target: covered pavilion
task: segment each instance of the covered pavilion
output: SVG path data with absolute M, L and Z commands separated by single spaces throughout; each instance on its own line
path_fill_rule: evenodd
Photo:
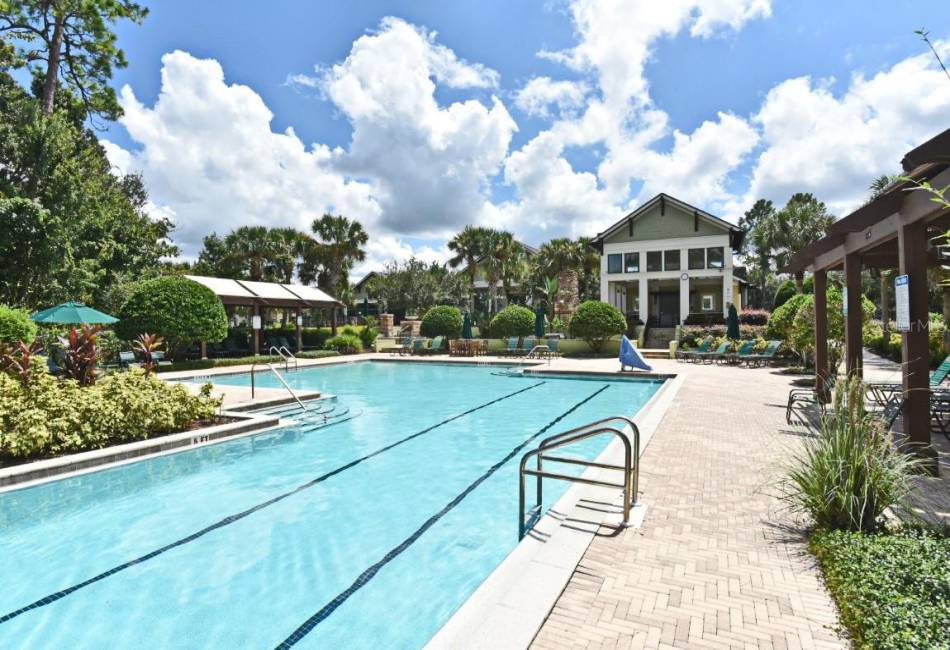
M 334 324 L 336 320 L 336 309 L 342 306 L 341 302 L 317 288 L 305 285 L 249 281 L 191 275 L 184 276 L 209 288 L 217 295 L 224 305 L 230 305 L 250 307 L 254 316 L 260 316 L 261 308 L 270 308 L 292 310 L 295 316 L 296 330 L 296 346 L 298 352 L 302 350 L 302 313 L 304 309 L 325 308 L 332 309 Z M 255 329 L 252 339 L 253 354 L 257 356 L 260 352 L 260 329 Z M 202 341 L 202 357 L 206 356 L 205 345 Z
M 861 296 L 861 273 L 863 268 L 898 269 L 895 295 L 898 302 L 898 322 L 902 336 L 903 431 L 907 448 L 932 459 L 929 374 L 929 306 L 927 268 L 941 266 L 943 236 L 950 228 L 950 210 L 934 199 L 933 194 L 919 187 L 920 182 L 929 182 L 935 189 L 950 186 L 950 133 L 950 128 L 905 154 L 901 161 L 904 176 L 871 201 L 835 223 L 825 237 L 796 253 L 782 271 L 790 273 L 809 271 L 814 274 L 816 389 L 825 390 L 828 379 L 827 271 L 844 270 L 845 360 L 847 373 L 861 375 L 863 352 Z

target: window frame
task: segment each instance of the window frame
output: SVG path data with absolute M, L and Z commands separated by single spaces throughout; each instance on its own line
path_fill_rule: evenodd
M 704 270 L 706 267 L 706 248 L 690 248 L 687 252 L 687 270 Z M 702 258 L 701 265 L 697 266 L 693 266 L 692 254 L 698 252 L 702 252 Z
M 681 251 L 678 249 L 668 249 L 663 251 L 663 267 L 664 271 L 678 271 L 682 269 L 681 260 Z M 670 253 L 674 253 L 676 257 L 676 267 L 670 267 L 667 262 L 667 257 Z
M 607 258 L 607 274 L 619 274 L 623 272 L 623 253 L 608 253 Z M 615 259 L 617 262 L 616 269 L 615 271 L 612 263 Z
M 725 248 L 722 246 L 716 246 L 712 247 L 707 247 L 706 252 L 706 268 L 720 270 L 725 268 Z M 713 251 L 718 251 L 720 258 L 718 265 L 713 265 L 710 254 Z
M 647 251 L 646 256 L 646 272 L 661 272 L 663 269 L 663 250 L 658 250 L 656 251 Z M 658 256 L 658 264 L 656 268 L 651 268 L 651 256 Z
M 628 273 L 640 273 L 640 255 L 639 250 L 635 252 L 628 252 L 623 254 L 623 272 Z M 630 258 L 635 258 L 636 260 L 635 268 L 631 270 L 627 260 Z
M 713 294 L 701 294 L 700 309 L 704 312 L 710 312 L 715 310 L 715 298 Z M 707 308 L 707 298 L 709 302 L 709 306 Z

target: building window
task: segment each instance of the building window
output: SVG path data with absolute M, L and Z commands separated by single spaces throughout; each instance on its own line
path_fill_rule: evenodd
M 618 253 L 619 254 L 608 254 L 608 273 L 622 273 L 622 255 Z
M 675 271 L 680 270 L 680 250 L 668 250 L 664 252 L 664 270 L 669 271 Z
M 662 251 L 651 251 L 647 253 L 647 272 L 662 271 Z
M 624 256 L 624 268 L 626 273 L 635 273 L 639 272 L 639 253 L 626 253 Z
M 701 248 L 688 249 L 688 267 L 690 270 L 705 269 L 705 249 Z
M 713 311 L 714 307 L 714 296 L 711 294 L 703 294 L 701 300 L 701 307 L 703 311 Z
M 722 269 L 724 265 L 724 251 L 723 247 L 707 248 L 707 266 L 711 269 Z

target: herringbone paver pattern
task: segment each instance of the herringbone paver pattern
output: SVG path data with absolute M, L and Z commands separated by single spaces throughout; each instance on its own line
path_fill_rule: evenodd
M 641 491 L 648 509 L 643 526 L 613 536 L 607 527 L 595 538 L 535 640 L 535 648 L 773 648 L 777 649 L 847 647 L 848 641 L 835 634 L 836 611 L 799 532 L 786 517 L 768 486 L 780 456 L 801 439 L 785 426 L 783 404 L 791 382 L 772 370 L 690 366 L 660 361 L 657 370 L 675 369 L 686 374 L 685 382 L 642 458 Z

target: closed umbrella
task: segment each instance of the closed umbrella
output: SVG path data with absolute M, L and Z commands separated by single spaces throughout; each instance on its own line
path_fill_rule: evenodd
M 534 333 L 537 338 L 543 338 L 545 334 L 545 312 L 542 307 L 538 306 L 535 311 L 535 329 Z
M 470 314 L 466 311 L 464 315 L 462 331 L 462 338 L 468 340 L 473 339 L 472 326 L 472 322 Z
M 728 309 L 727 324 L 727 338 L 734 340 L 738 340 L 740 336 L 739 320 L 736 308 L 734 304 L 730 304 Z
M 119 319 L 89 307 L 80 302 L 67 302 L 32 314 L 31 318 L 34 322 L 50 324 L 115 324 Z

